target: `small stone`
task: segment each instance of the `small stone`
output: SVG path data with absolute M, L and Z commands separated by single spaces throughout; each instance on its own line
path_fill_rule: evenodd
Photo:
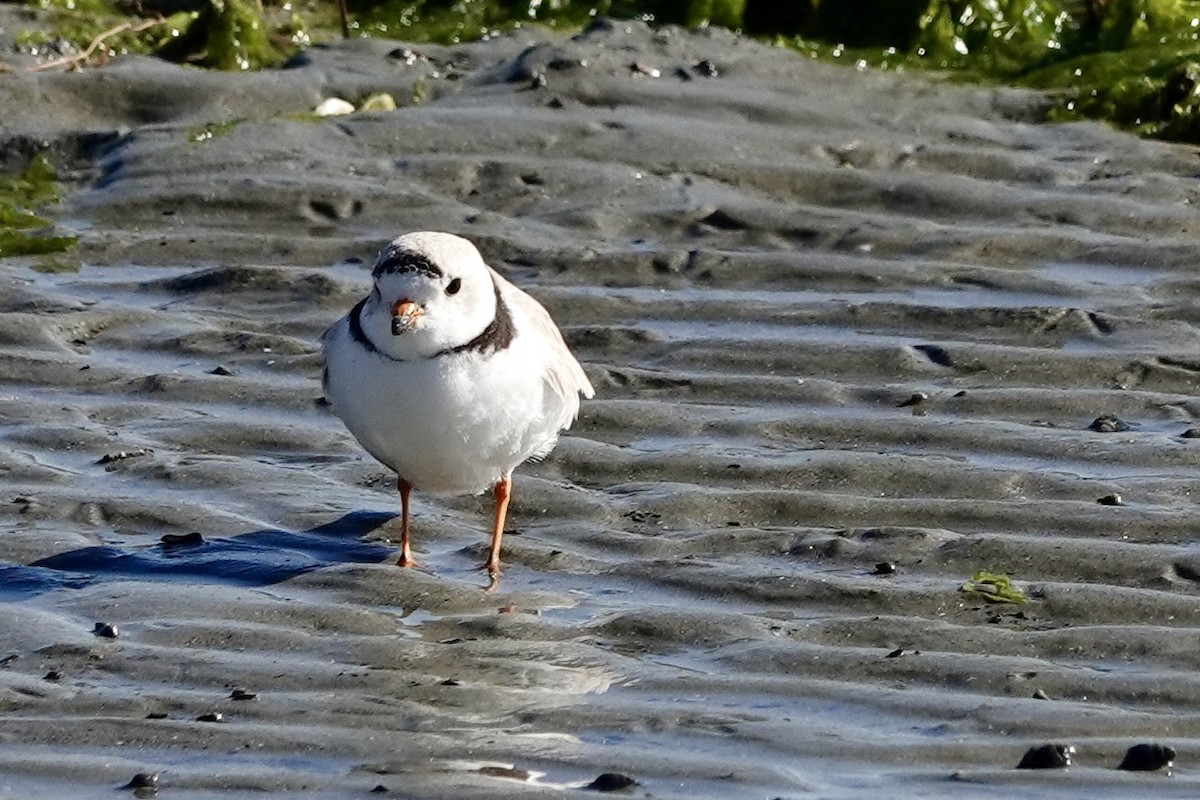
M 719 69 L 715 63 L 707 59 L 703 59 L 692 66 L 692 70 L 703 77 L 712 78 L 719 77 Z
M 661 70 L 644 64 L 640 62 L 635 62 L 629 65 L 630 72 L 636 75 L 641 75 L 652 78 L 657 78 L 661 77 Z
M 51 669 L 43 676 L 43 680 L 54 682 L 60 681 L 64 677 L 62 672 L 55 669 Z
M 168 718 L 168 713 L 163 711 L 154 711 L 148 713 L 145 718 L 152 720 L 159 720 Z
M 1028 749 L 1017 766 L 1017 769 L 1059 769 L 1069 767 L 1071 763 L 1071 756 L 1075 751 L 1074 746 L 1059 744 L 1045 744 Z
M 902 648 L 898 648 L 886 654 L 885 658 L 890 659 L 903 657 L 908 653 Z
M 218 723 L 224 722 L 224 715 L 220 712 L 207 712 L 209 713 L 202 714 L 195 718 L 197 722 Z
M 1130 424 L 1111 414 L 1105 414 L 1096 418 L 1089 424 L 1088 429 L 1097 432 L 1107 433 L 1128 431 L 1133 428 Z
M 440 683 L 440 685 L 449 687 L 453 687 L 462 686 L 461 682 L 457 680 L 452 678 L 448 678 Z
M 1200 438 L 1200 428 L 1189 428 L 1180 434 L 1180 438 Z
M 370 793 L 380 794 L 389 792 L 388 788 L 382 784 L 377 784 L 374 788 L 370 790 Z
M 131 778 L 129 782 L 120 788 L 127 789 L 156 789 L 159 782 L 159 775 L 156 773 L 137 773 Z
M 1131 771 L 1152 771 L 1173 766 L 1173 762 L 1176 756 L 1176 751 L 1171 747 L 1157 744 L 1141 743 L 1129 748 L 1117 769 Z
M 1033 699 L 1046 700 L 1052 699 L 1041 689 L 1035 689 L 1032 695 Z
M 354 105 L 341 98 L 332 97 L 324 100 L 315 107 L 312 113 L 318 117 L 336 116 L 349 114 L 355 111 Z
M 100 622 L 96 622 L 92 631 L 94 635 L 106 638 L 116 639 L 119 635 L 119 631 L 116 625 Z
M 236 701 L 252 701 L 257 699 L 258 697 L 257 693 L 251 692 L 241 688 L 234 688 L 231 692 L 230 699 Z
M 892 562 L 876 562 L 873 572 L 870 574 L 882 576 L 892 575 L 897 572 L 897 566 Z
M 583 787 L 584 789 L 603 792 L 609 792 L 618 791 L 638 785 L 638 782 L 629 776 L 620 773 L 610 772 L 606 772 L 601 774 L 589 784 Z
M 1111 506 L 1122 506 L 1126 504 L 1120 494 L 1116 493 L 1112 493 L 1098 498 L 1097 502 L 1102 505 Z
M 930 396 L 924 392 L 915 392 L 906 399 L 898 404 L 896 406 L 900 408 L 916 406 L 928 400 Z
M 234 376 L 235 372 L 231 369 L 223 365 L 219 365 L 208 371 L 208 374 L 219 376 Z

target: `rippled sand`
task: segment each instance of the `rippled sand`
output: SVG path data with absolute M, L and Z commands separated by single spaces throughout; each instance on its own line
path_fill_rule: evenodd
M 311 51 L 290 70 L 249 75 L 212 74 L 134 58 L 72 75 L 0 75 L 6 164 L 46 142 L 79 185 L 56 216 L 82 234 L 79 273 L 40 274 L 21 258 L 0 265 L 1 495 L 0 796 L 108 798 L 138 772 L 159 772 L 163 797 L 363 797 L 376 785 L 409 798 L 552 797 L 610 771 L 636 778 L 632 796 L 661 798 L 1070 797 L 1196 796 L 1200 726 L 1200 560 L 1196 530 L 1200 441 L 1181 436 L 1197 419 L 1197 162 L 1194 149 L 1138 140 L 1091 124 L 1037 125 L 1041 96 L 999 88 L 971 88 L 819 64 L 727 34 L 602 23 L 574 40 L 527 32 L 449 49 L 364 40 Z M 481 592 L 487 504 L 484 499 L 416 496 L 415 545 L 425 572 L 395 568 L 396 502 L 390 482 L 320 402 L 318 334 L 366 291 L 373 252 L 397 233 L 430 227 L 460 233 L 553 312 L 599 391 L 550 459 L 518 472 L 500 592 Z M 402 110 L 317 121 L 301 116 L 328 95 L 358 100 L 374 90 L 394 93 Z M 959 588 L 977 570 L 1010 573 L 1029 603 L 993 606 Z M 1177 774 L 1116 772 L 1125 748 L 1146 741 L 1177 749 Z M 1048 742 L 1077 746 L 1070 771 L 1014 771 L 1025 749 Z M 1101 415 L 1114 415 L 1128 430 L 1091 430 Z M 97 621 L 118 626 L 115 640 L 92 633 Z

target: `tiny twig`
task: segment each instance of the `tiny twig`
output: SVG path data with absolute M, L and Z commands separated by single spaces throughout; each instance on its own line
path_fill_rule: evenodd
M 347 0 L 336 0 L 343 36 L 343 38 L 350 38 L 350 24 Z
M 128 22 L 122 23 L 98 34 L 83 52 L 72 56 L 65 56 L 40 64 L 29 67 L 28 71 L 34 72 L 46 70 L 61 66 L 71 66 L 88 60 L 103 43 L 107 39 L 123 32 L 137 33 L 167 22 L 167 18 L 161 17 L 136 24 Z

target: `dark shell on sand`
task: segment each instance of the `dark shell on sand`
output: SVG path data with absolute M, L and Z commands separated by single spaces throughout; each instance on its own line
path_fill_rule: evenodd
M 1142 743 L 1129 748 L 1122 761 L 1117 768 L 1121 770 L 1136 771 L 1152 771 L 1173 766 L 1173 762 L 1176 756 L 1176 752 L 1172 747 L 1156 744 Z
M 1059 744 L 1045 744 L 1028 749 L 1018 764 L 1016 769 L 1052 769 L 1065 768 L 1071 766 L 1071 756 L 1075 751 L 1074 746 Z

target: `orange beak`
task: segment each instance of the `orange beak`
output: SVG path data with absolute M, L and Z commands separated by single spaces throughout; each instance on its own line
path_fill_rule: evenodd
M 392 324 L 392 334 L 397 336 L 412 330 L 416 327 L 417 322 L 424 312 L 421 307 L 406 299 L 395 302 L 392 311 L 393 315 Z

